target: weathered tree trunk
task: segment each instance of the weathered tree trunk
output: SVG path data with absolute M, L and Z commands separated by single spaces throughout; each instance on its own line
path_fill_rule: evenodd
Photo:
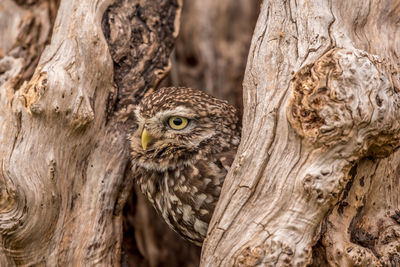
M 57 1 L 19 1 L 3 0 L 0 4 L 0 95 L 0 146 L 1 158 L 0 187 L 0 266 L 33 265 L 60 266 L 120 266 L 123 240 L 123 219 L 122 208 L 132 190 L 133 182 L 129 174 L 129 146 L 126 136 L 135 124 L 131 110 L 143 94 L 153 88 L 169 69 L 169 55 L 178 32 L 179 16 L 181 5 L 179 0 L 157 1 L 100 0 L 92 1 L 64 0 L 60 2 L 55 23 L 54 18 L 58 5 Z
M 394 150 L 399 146 L 400 128 L 400 58 L 400 1 L 357 0 L 351 1 L 274 1 L 264 0 L 253 37 L 244 80 L 244 109 L 242 141 L 235 161 L 224 184 L 221 197 L 209 229 L 209 235 L 202 249 L 201 266 L 303 266 L 310 264 L 318 266 L 400 266 L 400 186 L 398 170 L 400 161 L 400 152 Z
M 2 134 L 1 148 L 3 162 L 0 189 L 1 266 L 41 264 L 49 266 L 71 264 L 83 265 L 166 266 L 197 266 L 199 258 L 199 249 L 185 242 L 169 229 L 143 197 L 131 190 L 126 134 L 134 123 L 131 111 L 144 93 L 153 89 L 168 69 L 168 55 L 177 32 L 180 9 L 179 1 L 78 1 L 64 1 L 54 0 L 6 0 L 0 2 L 0 70 Z M 186 1 L 183 16 L 183 30 L 177 43 L 178 47 L 173 57 L 172 85 L 184 85 L 202 89 L 241 106 L 241 85 L 247 53 L 258 9 L 258 2 L 225 0 L 200 2 Z

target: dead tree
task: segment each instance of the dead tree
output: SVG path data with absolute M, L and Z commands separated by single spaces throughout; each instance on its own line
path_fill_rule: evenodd
M 400 60 L 400 1 L 280 1 L 264 0 L 250 47 L 244 82 L 244 109 L 242 141 L 234 163 L 224 184 L 221 197 L 210 225 L 208 238 L 203 246 L 201 266 L 305 266 L 309 264 L 317 266 L 398 266 L 400 262 L 400 191 L 398 170 L 400 161 L 398 150 L 400 133 Z

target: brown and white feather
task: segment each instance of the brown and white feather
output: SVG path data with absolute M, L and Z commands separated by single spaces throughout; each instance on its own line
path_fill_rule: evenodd
M 169 226 L 186 239 L 200 246 L 205 238 L 209 222 L 218 200 L 225 177 L 235 156 L 240 139 L 240 123 L 236 108 L 224 101 L 213 97 L 201 91 L 189 88 L 179 87 L 168 87 L 159 90 L 143 98 L 136 110 L 138 125 L 137 131 L 130 136 L 133 171 L 142 191 Z M 180 116 L 190 119 L 188 126 L 181 130 L 171 129 L 168 125 L 168 118 L 173 116 Z M 141 136 L 144 129 L 153 137 L 154 141 L 145 151 L 141 143 Z

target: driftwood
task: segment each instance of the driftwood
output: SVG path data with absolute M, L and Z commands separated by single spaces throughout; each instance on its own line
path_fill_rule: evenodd
M 310 264 L 317 266 L 396 266 L 400 265 L 399 184 L 398 170 L 400 153 L 395 150 L 399 146 L 400 92 L 399 68 L 400 42 L 399 36 L 400 1 L 270 1 L 264 0 L 254 34 L 244 79 L 244 109 L 242 141 L 235 161 L 224 184 L 221 197 L 209 229 L 209 235 L 203 247 L 201 266 L 303 266 Z

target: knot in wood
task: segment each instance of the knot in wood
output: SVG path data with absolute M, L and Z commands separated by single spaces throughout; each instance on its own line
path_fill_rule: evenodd
M 342 156 L 350 156 L 356 154 L 365 154 L 373 149 L 376 154 L 385 154 L 397 146 L 399 135 L 400 102 L 399 91 L 394 84 L 399 84 L 388 71 L 388 67 L 376 57 L 359 50 L 333 49 L 321 57 L 313 64 L 305 66 L 296 73 L 291 84 L 292 94 L 287 111 L 287 116 L 289 121 L 298 134 L 315 147 L 333 147 L 341 144 L 349 147 Z
M 310 262 L 311 256 L 311 250 L 307 248 L 303 248 L 296 252 L 295 248 L 292 244 L 273 239 L 268 239 L 266 242 L 260 245 L 252 247 L 253 246 L 247 246 L 243 249 L 241 251 L 235 259 L 235 262 L 230 265 L 235 266 L 249 267 L 252 266 L 270 266 L 274 265 L 285 266 L 301 266 L 305 265 Z
M 16 203 L 16 196 L 17 198 L 15 191 L 5 188 L 7 187 L 1 186 L 0 189 L 0 212 L 3 216 L 7 213 L 11 212 L 15 209 Z
M 260 264 L 265 255 L 265 250 L 260 246 L 258 246 L 251 249 L 250 247 L 246 247 L 240 254 L 237 258 L 235 263 L 234 266 L 240 266 L 245 267 L 256 266 Z
M 27 109 L 28 113 L 34 113 L 38 114 L 42 112 L 42 109 L 38 106 L 36 105 L 40 98 L 44 93 L 47 89 L 47 74 L 48 73 L 39 71 L 39 72 L 34 75 L 31 80 L 22 90 L 22 95 L 24 104 Z

